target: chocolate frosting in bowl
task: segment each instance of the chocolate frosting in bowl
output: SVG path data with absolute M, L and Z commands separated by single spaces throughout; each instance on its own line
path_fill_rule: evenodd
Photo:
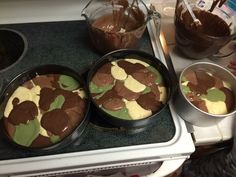
M 125 8 L 118 10 L 114 10 L 110 13 L 99 16 L 92 20 L 88 22 L 89 31 L 91 40 L 95 48 L 102 53 L 106 53 L 117 49 L 128 48 L 132 48 L 136 46 L 138 39 L 140 39 L 146 27 L 146 18 L 142 10 L 139 7 L 135 6 L 133 7 Z M 97 16 L 94 13 L 93 16 Z
M 217 54 L 219 50 L 231 40 L 231 35 L 230 24 L 228 25 L 225 20 L 218 16 L 208 11 L 197 9 L 192 9 L 196 17 L 201 23 L 201 25 L 195 25 L 192 18 L 188 12 L 189 11 L 184 11 L 182 7 L 176 8 L 175 21 L 175 31 L 176 47 L 187 57 L 195 59 L 199 59 L 207 57 L 211 57 L 212 55 Z

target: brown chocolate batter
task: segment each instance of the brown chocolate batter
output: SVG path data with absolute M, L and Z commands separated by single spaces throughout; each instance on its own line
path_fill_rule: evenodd
M 8 135 L 12 138 L 14 137 L 14 135 L 16 128 L 13 124 L 10 123 L 8 119 L 4 119 L 4 125 L 8 131 Z
M 155 84 L 155 81 L 157 77 L 156 76 L 156 75 L 147 69 L 145 68 L 146 69 L 139 70 L 132 75 L 133 77 L 141 83 L 147 86 L 151 86 L 151 85 Z
M 41 146 L 45 147 L 50 145 L 52 143 L 49 138 L 41 135 L 40 135 L 32 142 L 31 147 L 37 147 Z
M 100 107 L 106 110 L 111 111 L 117 111 L 126 108 L 127 104 L 135 104 L 136 103 L 131 101 L 136 101 L 139 106 L 146 110 L 154 112 L 158 111 L 164 104 L 164 102 L 160 101 L 160 96 L 161 94 L 159 90 L 159 86 L 164 86 L 164 83 L 162 82 L 158 84 L 156 82 L 157 77 L 162 77 L 154 73 L 155 72 L 144 65 L 139 63 L 130 62 L 123 59 L 118 59 L 120 60 L 115 61 L 117 65 L 123 69 L 127 75 L 131 75 L 138 82 L 146 86 L 146 90 L 141 91 L 137 92 L 128 88 L 125 84 L 125 80 L 116 80 L 110 72 L 106 70 L 106 73 L 110 73 L 110 75 L 114 80 L 115 85 L 112 85 L 111 89 L 102 93 L 100 98 L 98 94 L 92 94 L 95 103 Z M 91 81 L 94 82 L 94 77 L 96 78 L 98 74 L 99 76 L 105 69 L 98 69 Z M 97 83 L 98 85 L 102 85 L 103 79 L 95 80 L 102 83 Z M 91 88 L 95 87 L 93 85 L 92 83 Z M 109 65 L 105 64 L 107 66 Z M 137 108 L 132 108 L 135 109 Z
M 214 76 L 215 82 L 215 86 L 216 88 L 220 88 L 224 87 L 223 82 L 220 78 L 221 77 L 216 76 L 215 78 Z
M 19 104 L 15 105 L 14 104 L 14 108 L 11 112 L 8 118 L 10 123 L 14 124 L 12 125 L 17 125 L 21 123 L 27 124 L 26 123 L 30 120 L 31 120 L 35 119 L 38 114 L 38 110 L 37 107 L 34 102 L 30 101 L 25 101 Z
M 64 110 L 71 108 L 74 108 L 72 107 L 80 105 L 80 103 L 82 100 L 77 94 L 66 90 L 59 89 L 55 89 L 54 93 L 55 97 L 55 98 L 60 95 L 63 95 L 65 99 L 65 103 L 64 101 L 62 108 Z M 83 112 L 82 109 L 81 112 Z
M 125 104 L 121 99 L 117 98 L 110 98 L 110 99 L 104 102 L 103 105 L 104 108 L 110 110 L 114 111 L 122 109 L 125 105 Z
M 226 96 L 226 102 L 225 100 L 226 104 L 227 110 L 232 110 L 233 107 L 235 103 L 234 96 L 232 92 L 233 91 L 231 91 L 227 88 L 223 87 L 219 89 L 222 91 L 223 91 Z
M 141 26 L 141 22 L 144 22 L 142 21 L 137 21 L 140 19 L 134 19 L 130 16 L 127 15 L 129 14 L 124 14 L 124 12 L 120 11 L 115 12 L 117 13 L 109 14 L 105 15 L 101 17 L 94 21 L 94 22 L 92 25 L 97 28 L 104 31 L 105 32 L 113 32 L 111 33 L 120 32 L 129 32 Z M 130 11 L 130 13 L 135 13 L 135 11 Z M 138 13 L 137 15 L 139 15 Z
M 127 48 L 131 48 L 135 46 L 137 42 L 137 41 L 142 35 L 144 31 L 145 27 L 145 18 L 144 14 L 141 9 L 137 8 L 139 7 L 134 6 L 133 8 L 129 8 L 118 10 L 114 10 L 113 13 L 107 14 L 104 15 L 99 17 L 95 20 L 89 26 L 90 31 L 90 35 L 92 42 L 96 49 L 98 49 L 100 52 L 105 53 L 116 49 Z
M 162 103 L 156 99 L 155 94 L 151 92 L 149 92 L 149 93 L 141 95 L 140 96 L 137 100 L 137 103 L 143 107 L 144 109 L 153 111 L 154 112 L 158 110 L 162 105 Z
M 136 72 L 142 69 L 146 69 L 146 67 L 141 64 L 137 63 L 134 64 L 124 60 L 121 60 L 117 62 L 118 66 L 124 69 L 127 74 L 131 75 Z
M 223 81 L 217 74 L 210 74 L 203 70 L 191 70 L 187 72 L 186 72 L 184 76 L 188 82 L 187 86 L 189 87 L 190 91 L 191 92 L 186 93 L 186 96 L 190 102 L 200 109 L 206 112 L 208 112 L 205 102 L 201 97 L 203 95 L 208 95 L 207 91 L 211 89 L 216 88 L 224 92 L 226 98 L 225 102 L 228 112 L 229 112 L 233 109 L 235 102 L 233 92 L 229 89 L 224 86 Z
M 200 59 L 202 58 L 211 56 L 213 54 L 217 53 L 219 49 L 223 46 L 230 40 L 231 40 L 230 35 L 230 29 L 226 22 L 218 16 L 211 13 L 207 11 L 199 10 L 195 10 L 193 11 L 197 18 L 201 21 L 202 25 L 196 26 L 193 22 L 192 18 L 187 11 L 182 14 L 182 9 L 180 8 L 176 10 L 175 23 L 176 31 L 175 36 L 177 47 L 182 53 L 188 57 L 196 59 Z
M 44 114 L 41 120 L 41 124 L 43 128 L 44 128 L 48 131 L 54 134 L 55 135 L 59 135 L 66 130 L 68 125 L 69 117 L 65 112 L 59 109 L 55 109 L 55 110 L 48 112 Z M 59 120 L 61 121 L 58 121 Z
M 111 75 L 111 67 L 112 67 L 111 63 L 107 63 L 103 65 L 94 76 L 92 82 L 93 80 L 93 83 L 100 87 L 108 85 L 112 83 L 113 83 L 114 79 Z
M 96 104 L 101 105 L 102 105 L 108 100 L 112 98 L 114 98 L 121 99 L 121 98 L 117 93 L 116 91 L 112 89 L 112 90 L 107 91 L 104 95 L 103 93 L 103 97 L 102 95 L 99 99 L 95 99 Z
M 191 71 L 186 72 L 185 76 L 187 80 L 191 81 L 192 84 L 197 85 L 198 83 L 197 79 L 196 74 L 194 71 L 190 70 Z
M 84 119 L 82 119 L 84 116 L 84 112 L 82 111 L 86 110 L 86 104 L 84 102 L 80 102 L 80 104 L 68 109 L 64 110 L 66 114 L 70 117 L 68 124 L 68 127 L 64 134 L 60 137 L 64 137 L 66 136 L 72 132 L 75 126 L 79 125 L 79 123 Z
M 54 99 L 54 91 L 52 89 L 48 88 L 42 88 L 40 91 L 40 95 L 39 106 L 42 110 L 46 111 L 49 110 L 50 106 Z
M 155 84 L 154 84 L 150 86 L 151 90 L 151 92 L 155 95 L 155 99 L 158 100 L 160 99 L 160 92 L 158 86 Z M 163 84 L 162 86 L 164 86 Z M 160 85 L 161 85 L 161 84 L 160 83 Z
M 204 71 L 198 70 L 199 71 L 195 71 L 196 78 L 197 80 L 197 85 L 193 84 L 193 82 L 189 82 L 188 85 L 192 91 L 196 92 L 198 94 L 207 94 L 207 90 L 210 88 L 214 87 L 215 83 L 215 81 L 214 77 L 211 76 Z
M 27 123 L 32 120 L 38 119 L 40 124 L 40 129 L 33 132 L 31 132 L 34 139 L 28 144 L 25 146 L 36 147 L 44 147 L 49 146 L 61 140 L 71 133 L 82 120 L 83 120 L 86 108 L 86 98 L 81 98 L 79 95 L 78 90 L 83 90 L 83 88 L 73 88 L 73 91 L 65 90 L 63 86 L 60 86 L 59 81 L 66 85 L 70 84 L 75 85 L 79 85 L 76 80 L 70 79 L 70 77 L 65 75 L 53 74 L 49 74 L 47 75 L 40 75 L 24 83 L 19 89 L 19 91 L 23 87 L 28 88 L 30 93 L 32 89 L 36 86 L 41 88 L 39 96 L 39 107 L 32 100 L 22 101 L 20 97 L 16 94 L 12 101 L 13 109 L 11 109 L 10 114 L 6 117 L 4 117 L 4 123 L 8 134 L 15 142 L 15 137 L 20 137 L 19 141 L 25 143 L 20 139 L 24 139 L 22 131 L 23 132 L 30 130 L 30 128 Z M 15 131 L 18 125 L 21 131 Z M 103 72 L 107 69 L 105 67 L 100 71 Z M 47 132 L 42 131 L 42 126 Z M 38 125 L 34 124 L 33 126 L 37 127 Z M 23 92 L 21 93 L 28 94 Z
M 200 109 L 206 112 L 208 112 L 208 110 L 206 106 L 205 101 L 201 100 L 195 100 L 191 102 L 191 103 Z
M 140 93 L 136 93 L 130 90 L 125 87 L 123 82 L 117 81 L 114 87 L 114 90 L 118 93 L 116 94 L 130 101 L 132 100 L 136 100 L 140 95 Z
M 35 77 L 33 80 L 34 84 L 37 85 L 38 85 L 43 88 L 54 88 L 52 84 L 53 81 L 55 76 L 54 77 L 49 75 L 42 75 L 39 77 Z
M 226 22 L 218 16 L 206 11 L 200 10 L 195 10 L 193 11 L 196 16 L 196 18 L 200 20 L 202 24 L 197 27 L 193 26 L 194 25 L 190 22 L 191 23 L 185 23 L 186 28 L 187 28 L 192 31 L 197 31 L 195 32 L 200 33 L 216 37 L 226 36 L 230 35 L 230 30 Z M 189 13 L 184 13 L 183 16 L 183 21 L 185 22 L 189 20 Z

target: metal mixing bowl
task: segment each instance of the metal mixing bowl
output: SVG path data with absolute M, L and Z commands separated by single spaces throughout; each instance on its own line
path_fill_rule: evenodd
M 200 109 L 194 105 L 190 102 L 182 91 L 181 86 L 181 79 L 185 74 L 187 72 L 190 70 L 194 70 L 199 69 L 204 70 L 213 74 L 216 73 L 220 76 L 222 80 L 227 82 L 231 84 L 231 86 L 234 96 L 234 100 L 236 97 L 236 78 L 231 72 L 226 69 L 225 68 L 213 63 L 207 62 L 198 62 L 196 63 L 191 65 L 187 67 L 181 72 L 179 80 L 179 84 L 177 92 L 175 94 L 173 101 L 175 108 L 177 112 L 180 116 L 181 118 L 190 123 L 197 126 L 208 126 L 213 125 L 217 123 L 223 119 L 231 116 L 235 116 L 236 110 L 236 101 L 234 104 L 234 108 L 229 113 L 220 115 L 212 114 L 206 112 Z

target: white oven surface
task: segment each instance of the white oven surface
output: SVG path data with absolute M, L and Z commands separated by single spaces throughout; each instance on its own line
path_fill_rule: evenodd
M 176 170 L 172 166 L 176 167 L 180 166 L 183 162 L 195 149 L 191 136 L 187 131 L 185 123 L 174 111 L 171 102 L 170 106 L 174 121 L 177 126 L 176 132 L 176 136 L 169 142 L 161 144 L 151 144 L 146 146 L 138 147 L 133 146 L 128 148 L 119 148 L 99 150 L 88 152 L 79 152 L 49 156 L 12 160 L 0 161 L 0 174 L 13 174 L 17 176 L 43 175 L 61 173 L 71 173 L 81 171 L 102 170 L 110 169 L 120 167 L 124 167 L 148 165 L 157 162 L 166 162 L 167 166 L 172 168 L 172 170 L 168 169 L 164 168 L 165 174 L 169 171 L 170 172 Z M 34 22 L 65 21 L 78 20 L 82 19 L 80 13 L 85 4 L 88 0 L 79 1 L 77 0 L 67 0 L 69 1 L 61 0 L 2 0 L 0 3 L 0 24 L 25 23 Z M 166 64 L 162 54 L 158 53 L 160 50 L 159 40 L 155 37 L 155 27 L 152 23 L 147 26 L 151 36 L 151 40 L 156 56 L 165 64 Z
M 60 21 L 66 20 L 67 21 L 82 19 L 80 13 L 83 7 L 88 0 L 41 0 L 0 0 L 0 24 L 22 23 L 33 22 Z M 76 160 L 81 160 L 81 155 L 72 154 L 68 156 L 58 156 L 51 159 L 45 158 L 41 158 L 37 160 L 33 159 L 24 162 L 24 161 L 0 162 L 2 168 L 0 171 L 3 174 L 8 172 L 21 170 L 21 176 L 27 176 L 22 172 L 27 170 L 29 167 L 33 169 L 52 169 L 60 167 L 68 167 L 68 169 L 57 170 L 50 172 L 53 173 L 58 172 L 65 173 L 69 173 L 73 171 L 86 169 L 89 170 L 89 167 L 84 167 L 76 168 Z M 170 54 L 176 71 L 178 73 L 186 66 L 194 62 L 194 61 L 178 56 L 174 51 L 175 44 L 174 39 L 174 30 L 173 19 L 175 0 L 151 0 L 152 4 L 157 4 L 157 9 L 162 15 L 162 27 L 169 49 Z M 204 128 L 188 125 L 187 124 L 188 131 L 192 133 L 195 141 L 195 145 L 200 145 L 216 143 L 232 138 L 232 128 L 235 121 L 232 119 L 225 119 L 219 123 L 213 126 Z M 171 148 L 166 150 L 160 149 L 167 155 L 162 160 L 168 164 L 167 166 L 163 166 L 164 170 L 157 171 L 153 176 L 157 177 L 165 175 L 173 171 L 182 164 L 185 159 L 195 150 L 190 136 L 187 132 L 186 127 L 183 120 L 176 115 L 176 120 L 180 122 L 183 136 L 180 137 L 179 142 L 173 149 L 183 149 L 183 147 L 188 148 L 182 151 L 183 155 L 181 155 L 176 159 L 172 156 L 168 156 L 168 152 L 171 152 Z M 132 166 L 132 163 L 125 163 L 111 164 L 110 165 L 104 164 L 90 164 L 90 169 L 97 169 L 106 167 L 108 168 L 112 168 L 116 165 L 120 165 L 124 167 Z M 100 156 L 95 153 L 91 156 L 86 156 L 82 157 L 86 162 L 91 161 L 98 162 L 99 158 L 107 162 L 110 158 L 106 156 Z M 236 54 L 221 60 L 210 62 L 216 62 L 224 66 L 226 66 L 229 60 L 236 58 Z M 141 162 L 132 162 L 141 165 L 151 163 L 156 159 L 143 160 L 142 158 Z M 145 155 L 151 156 L 159 151 L 159 147 L 153 148 Z M 118 156 L 114 156 L 114 158 L 123 159 Z M 131 154 L 123 153 L 127 157 Z M 48 174 L 48 172 L 43 172 L 40 174 Z M 148 4 L 149 0 L 145 0 Z M 74 168 L 70 167 L 74 165 Z
M 228 57 L 223 58 L 215 60 L 205 59 L 197 60 L 193 60 L 184 57 L 178 54 L 175 50 L 175 41 L 174 20 L 175 0 L 168 0 L 162 3 L 160 2 L 163 0 L 153 1 L 153 5 L 154 3 L 158 11 L 162 12 L 162 30 L 166 39 L 170 55 L 177 75 L 179 75 L 183 68 L 187 66 L 196 62 L 204 61 L 211 62 L 218 64 L 227 68 L 228 63 L 232 60 L 236 60 L 236 52 Z M 217 124 L 217 123 L 213 126 L 203 127 L 199 127 L 187 124 L 188 128 L 188 131 L 192 133 L 196 146 L 201 145 L 213 144 L 231 139 L 233 136 L 233 127 L 235 127 L 236 121 L 234 116 L 230 118 L 226 118 Z M 235 45 L 235 41 L 234 44 L 231 43 L 230 45 Z

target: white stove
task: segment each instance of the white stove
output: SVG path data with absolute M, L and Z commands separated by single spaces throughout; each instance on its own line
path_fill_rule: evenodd
M 175 1 L 173 0 L 162 1 L 162 0 L 156 1 L 151 1 L 156 7 L 156 9 L 162 13 L 162 30 L 168 46 L 169 51 L 173 64 L 175 70 L 178 76 L 182 70 L 187 66 L 196 62 L 204 61 L 211 62 L 218 64 L 226 68 L 230 60 L 236 60 L 236 52 L 229 56 L 224 58 L 211 60 L 206 58 L 199 60 L 195 60 L 184 57 L 180 54 L 178 52 L 175 48 L 175 34 L 174 19 Z M 233 128 L 236 124 L 236 117 L 230 117 L 224 119 L 220 122 L 212 126 L 204 127 L 199 127 L 191 125 L 187 123 L 188 131 L 192 133 L 195 145 L 197 146 L 213 144 L 219 143 L 228 140 L 232 139 L 233 135 Z M 235 45 L 235 41 L 229 44 L 230 46 Z M 228 46 L 223 49 L 228 50 L 227 49 Z
M 161 177 L 167 175 L 175 170 L 194 152 L 195 148 L 191 135 L 187 130 L 185 123 L 175 112 L 171 102 L 170 104 L 170 110 L 176 130 L 174 137 L 170 141 L 162 143 L 157 143 L 125 147 L 111 148 L 61 154 L 23 158 L 7 160 L 0 160 L 0 175 L 15 176 L 48 176 L 66 174 L 81 173 L 99 171 L 108 171 L 111 169 L 129 168 L 135 166 L 139 166 L 144 169 L 148 166 L 155 165 L 157 171 L 150 176 Z M 81 20 L 80 11 L 89 0 L 84 0 L 79 2 L 76 0 L 69 0 L 67 1 L 61 0 L 3 0 L 0 3 L 0 24 L 31 23 L 43 22 L 66 21 Z M 164 56 L 160 47 L 159 39 L 155 34 L 156 29 L 154 23 L 152 22 L 148 24 L 148 30 L 151 37 L 151 41 L 155 55 L 165 64 L 166 64 Z
M 185 122 L 173 111 L 175 124 L 179 126 L 178 131 L 172 141 L 165 144 L 126 148 L 120 149 L 111 149 L 80 153 L 74 153 L 58 155 L 23 159 L 0 161 L 0 175 L 15 176 L 22 176 L 43 175 L 47 176 L 55 174 L 70 174 L 78 172 L 89 172 L 94 171 L 127 168 L 134 166 L 139 166 L 144 169 L 148 166 L 154 165 L 158 170 L 150 176 L 155 177 L 159 177 L 167 175 L 177 169 L 189 156 L 194 150 L 194 145 L 190 133 L 193 135 L 195 145 L 201 145 L 212 144 L 231 139 L 232 137 L 232 128 L 235 122 L 234 119 L 225 119 L 216 125 L 209 127 L 198 127 L 187 124 L 187 129 Z M 87 1 L 67 0 L 69 1 L 59 0 L 2 0 L 0 3 L 0 24 L 26 23 L 35 22 L 62 21 L 80 20 L 80 12 L 82 8 Z M 160 0 L 152 2 L 156 5 L 158 11 L 162 13 L 162 27 L 175 70 L 177 74 L 186 66 L 196 61 L 190 60 L 179 55 L 175 51 L 173 17 L 173 13 L 175 4 L 174 0 Z M 155 54 L 166 64 L 163 56 L 158 49 L 158 41 L 154 33 L 155 27 L 151 22 L 148 27 L 150 34 L 153 35 L 152 40 L 152 45 L 154 46 Z M 226 67 L 229 60 L 236 58 L 236 54 L 218 61 L 203 60 L 206 61 L 215 62 Z

